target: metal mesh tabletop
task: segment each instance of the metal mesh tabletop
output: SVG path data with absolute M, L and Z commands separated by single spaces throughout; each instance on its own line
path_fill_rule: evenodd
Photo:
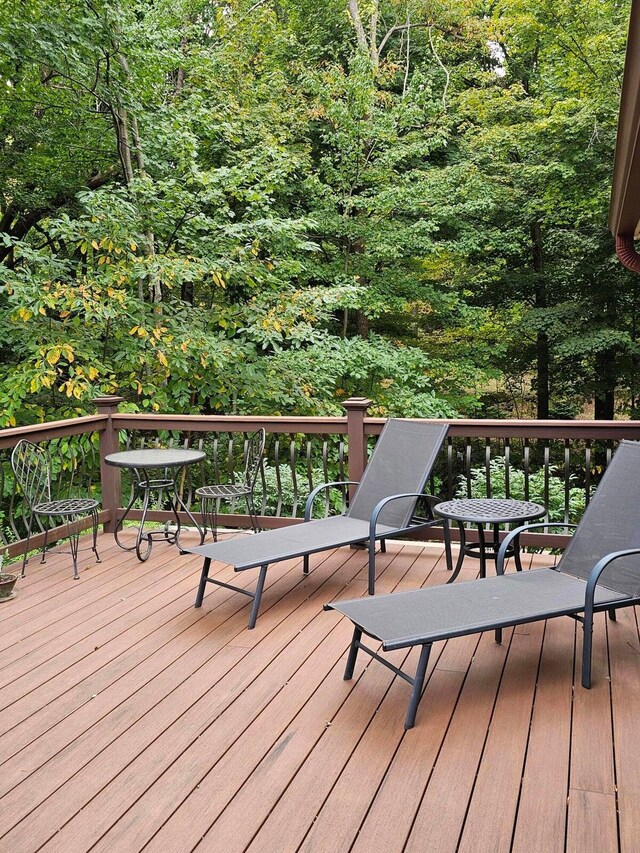
M 545 514 L 545 507 L 533 502 L 508 499 L 488 499 L 456 499 L 440 503 L 434 507 L 434 511 L 442 517 L 457 521 L 468 522 L 476 524 L 498 524 L 525 521 L 540 517 Z
M 161 449 L 147 449 L 123 451 L 111 454 L 105 457 L 105 462 L 110 465 L 123 468 L 150 469 L 176 467 L 180 467 L 196 463 L 204 460 L 207 456 L 203 451 L 188 449 Z

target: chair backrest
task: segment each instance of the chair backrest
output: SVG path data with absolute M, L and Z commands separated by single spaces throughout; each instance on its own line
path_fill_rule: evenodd
M 604 556 L 615 551 L 640 547 L 640 442 L 622 441 L 600 482 L 581 520 L 556 568 L 561 572 L 587 579 L 595 564 Z M 635 597 L 640 595 L 640 555 L 617 559 L 603 573 L 600 583 L 606 587 Z
M 373 510 L 380 500 L 391 495 L 403 493 L 422 493 L 434 463 L 448 430 L 448 424 L 436 424 L 418 421 L 389 419 L 382 430 L 347 513 L 350 517 L 368 520 Z M 383 511 L 379 519 L 380 523 L 401 529 L 406 527 L 415 509 L 416 499 L 409 498 L 391 502 Z
M 265 429 L 261 428 L 251 435 L 248 440 L 246 450 L 245 468 L 243 476 L 245 485 L 253 491 L 262 461 L 266 437 Z
M 43 448 L 23 438 L 14 448 L 11 455 L 11 466 L 18 484 L 30 509 L 39 503 L 51 500 L 51 480 L 49 456 Z

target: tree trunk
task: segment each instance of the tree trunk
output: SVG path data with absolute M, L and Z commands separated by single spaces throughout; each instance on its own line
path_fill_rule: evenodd
M 613 420 L 615 407 L 615 385 L 616 383 L 614 358 L 611 352 L 597 353 L 596 360 L 596 369 L 598 385 L 596 390 L 594 404 L 594 416 L 596 420 Z
M 360 337 L 366 339 L 369 337 L 370 330 L 370 326 L 368 317 L 359 309 L 356 314 L 357 332 Z
M 542 331 L 537 332 L 536 349 L 537 375 L 537 419 L 549 419 L 550 357 L 548 335 Z M 546 309 L 547 303 L 546 282 L 543 275 L 544 269 L 543 247 L 541 225 L 538 221 L 531 224 L 532 254 L 534 271 L 536 275 L 535 292 L 535 309 Z

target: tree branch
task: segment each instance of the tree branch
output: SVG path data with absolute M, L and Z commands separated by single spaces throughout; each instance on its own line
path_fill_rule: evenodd
M 450 79 L 450 73 L 440 58 L 436 50 L 432 35 L 432 27 L 430 26 L 428 30 L 429 36 L 429 41 L 432 51 L 437 62 L 444 72 L 446 77 L 445 86 L 443 92 L 442 99 L 443 109 L 446 113 L 447 107 L 447 96 Z
M 369 45 L 362 21 L 359 9 L 358 0 L 348 0 L 348 10 L 355 29 L 358 43 L 361 48 L 369 53 Z

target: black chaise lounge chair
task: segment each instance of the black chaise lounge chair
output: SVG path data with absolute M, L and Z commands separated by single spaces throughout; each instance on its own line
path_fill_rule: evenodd
M 543 522 L 513 531 L 503 541 L 498 557 L 496 577 L 381 596 L 375 598 L 335 602 L 325 605 L 325 609 L 335 609 L 348 617 L 355 626 L 344 678 L 351 679 L 359 648 L 367 652 L 411 684 L 412 690 L 405 722 L 405 729 L 413 727 L 422 691 L 431 645 L 437 641 L 494 629 L 497 643 L 502 641 L 502 628 L 563 615 L 570 616 L 583 623 L 582 685 L 589 689 L 591 680 L 591 650 L 594 612 L 606 610 L 614 622 L 616 608 L 640 603 L 640 442 L 622 441 L 558 565 L 554 567 L 504 574 L 505 553 L 509 544 L 520 531 L 552 526 Z M 362 633 L 380 641 L 385 652 L 420 645 L 421 651 L 415 674 L 412 678 L 361 643 Z
M 375 542 L 390 537 L 441 523 L 430 510 L 436 499 L 422 493 L 448 429 L 447 425 L 390 419 L 384 427 L 346 514 L 310 521 L 315 495 L 329 488 L 348 484 L 344 482 L 322 484 L 312 491 L 306 503 L 304 523 L 226 541 L 212 543 L 188 549 L 189 553 L 203 555 L 204 561 L 195 607 L 201 606 L 207 582 L 232 589 L 253 598 L 248 628 L 254 627 L 258 612 L 268 566 L 272 563 L 303 556 L 303 571 L 309 573 L 309 554 L 352 544 L 367 543 L 369 551 L 369 594 L 374 595 L 375 577 Z M 208 577 L 211 560 L 232 564 L 236 572 L 261 567 L 255 593 Z M 417 502 L 424 497 L 425 516 L 416 516 Z

